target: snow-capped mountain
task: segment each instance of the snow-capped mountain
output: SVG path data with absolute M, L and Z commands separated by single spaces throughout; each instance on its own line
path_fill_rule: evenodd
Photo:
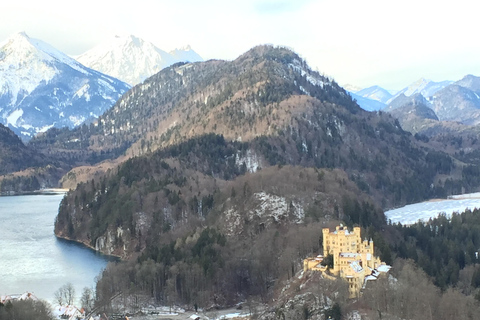
M 130 84 L 135 85 L 142 82 L 147 78 L 158 72 L 162 69 L 177 62 L 184 61 L 194 62 L 203 60 L 199 55 L 188 46 L 181 49 L 176 49 L 169 53 L 158 48 L 151 43 L 131 35 L 122 37 L 117 36 L 105 43 L 99 45 L 77 57 L 77 60 L 90 68 L 112 76 Z
M 31 38 L 22 32 L 12 36 L 0 44 L 0 121 L 10 128 L 24 140 L 28 140 L 35 134 L 46 130 L 51 127 L 76 126 L 91 118 L 96 118 L 113 105 L 120 96 L 129 89 L 128 85 L 118 80 L 87 68 L 71 58 L 47 44 L 39 40 Z
M 452 83 L 454 81 L 446 81 L 436 82 L 427 79 L 421 78 L 398 92 L 386 102 L 388 104 L 401 94 L 403 94 L 406 96 L 410 96 L 417 93 L 421 93 L 427 99 L 432 96 L 438 91 L 444 88 Z
M 379 101 L 385 104 L 392 96 L 390 92 L 383 88 L 378 86 L 372 86 L 367 88 L 366 88 L 356 92 L 357 95 L 374 100 Z
M 384 103 L 367 97 L 362 96 L 357 93 L 350 92 L 351 97 L 356 100 L 357 104 L 364 110 L 372 112 L 373 111 L 377 111 L 385 109 L 388 106 Z

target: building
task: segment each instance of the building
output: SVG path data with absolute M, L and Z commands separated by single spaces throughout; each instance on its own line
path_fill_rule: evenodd
M 322 229 L 323 241 L 323 252 L 325 256 L 330 255 L 333 257 L 333 269 L 326 266 L 322 266 L 323 256 L 319 256 L 312 258 L 308 258 L 304 260 L 304 271 L 310 270 L 319 271 L 325 275 L 344 278 L 348 283 L 349 287 L 350 297 L 355 297 L 359 295 L 367 280 L 373 280 L 377 278 L 379 271 L 386 272 L 391 268 L 387 266 L 379 258 L 374 256 L 374 244 L 372 240 L 361 240 L 361 231 L 360 227 L 354 227 L 352 232 L 341 225 L 331 232 L 329 228 Z

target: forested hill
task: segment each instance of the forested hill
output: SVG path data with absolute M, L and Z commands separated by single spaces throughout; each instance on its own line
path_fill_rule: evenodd
M 322 227 L 342 220 L 350 224 L 375 225 L 379 228 L 385 224 L 383 212 L 365 192 L 361 191 L 342 169 L 320 169 L 297 166 L 269 165 L 262 159 L 263 168 L 256 167 L 263 157 L 262 142 L 228 142 L 221 136 L 211 134 L 160 150 L 151 155 L 131 159 L 104 177 L 81 184 L 62 201 L 55 227 L 56 235 L 84 242 L 104 253 L 117 255 L 131 261 L 109 267 L 97 286 L 97 296 L 101 302 L 120 292 L 150 296 L 160 303 L 171 301 L 208 306 L 212 304 L 229 305 L 250 296 L 269 298 L 278 280 L 290 277 L 299 270 L 298 260 L 320 249 L 319 236 Z
M 0 124 L 0 174 L 4 175 L 4 174 L 25 169 L 29 167 L 40 166 L 46 165 L 47 161 L 43 155 L 37 153 L 33 150 L 23 144 L 19 137 L 15 135 L 13 131 Z
M 0 124 L 0 193 L 23 192 L 27 192 L 45 187 L 58 187 L 58 182 L 61 177 L 67 170 L 67 166 L 49 156 L 38 152 L 29 145 L 25 145 L 15 133 L 8 128 Z

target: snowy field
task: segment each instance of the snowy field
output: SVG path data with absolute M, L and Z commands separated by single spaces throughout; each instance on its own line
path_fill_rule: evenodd
M 411 224 L 415 223 L 419 220 L 423 221 L 427 221 L 431 218 L 437 217 L 439 214 L 444 213 L 448 218 L 454 212 L 462 213 L 467 209 L 472 210 L 476 208 L 480 208 L 480 193 L 468 194 L 451 196 L 447 199 L 434 200 L 430 201 L 413 204 L 384 212 L 388 221 L 389 219 L 393 223 Z

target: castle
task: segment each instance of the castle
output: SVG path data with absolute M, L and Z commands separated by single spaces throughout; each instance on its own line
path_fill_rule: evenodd
M 348 282 L 350 297 L 354 297 L 358 296 L 366 281 L 376 279 L 380 272 L 387 272 L 390 268 L 377 257 L 374 256 L 374 245 L 372 240 L 361 240 L 360 227 L 354 227 L 353 232 L 342 226 L 337 226 L 335 231 L 331 232 L 329 228 L 323 228 L 322 232 L 323 236 L 323 251 L 324 255 L 331 255 L 333 258 L 333 267 L 328 270 L 333 276 L 343 278 Z M 312 258 L 308 258 L 304 260 L 304 271 L 311 270 L 320 271 L 327 276 L 327 266 L 322 266 L 323 256 L 319 256 Z

